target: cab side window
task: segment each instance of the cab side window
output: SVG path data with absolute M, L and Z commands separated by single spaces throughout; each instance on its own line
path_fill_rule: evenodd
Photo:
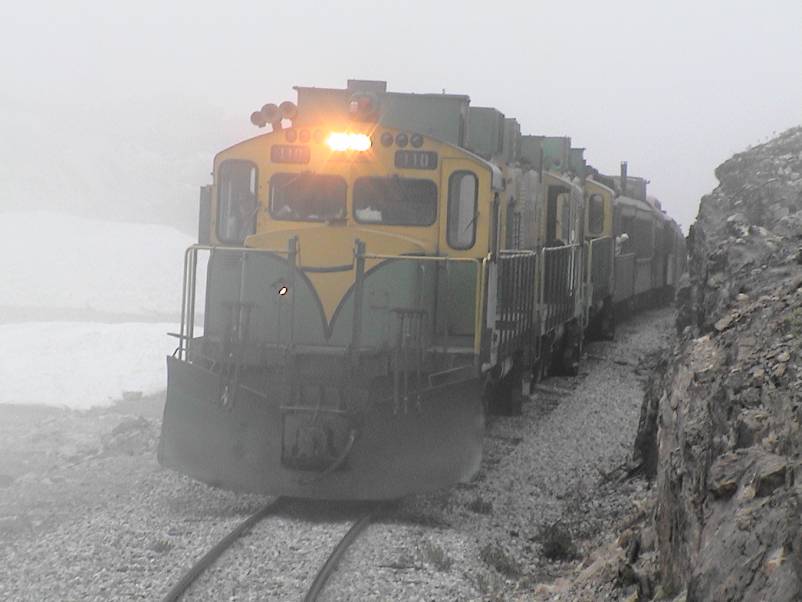
M 476 175 L 469 171 L 456 171 L 450 176 L 448 191 L 447 241 L 450 247 L 461 250 L 469 249 L 474 246 L 476 235 L 476 223 L 478 204 L 478 181 Z
M 588 227 L 590 235 L 598 235 L 602 233 L 604 225 L 604 202 L 602 196 L 598 192 L 590 195 L 588 203 Z
M 229 244 L 242 244 L 247 236 L 255 233 L 256 217 L 258 207 L 257 198 L 257 168 L 252 162 L 237 160 L 228 160 L 219 165 L 217 177 L 217 230 L 218 238 L 223 242 Z
M 560 212 L 560 236 L 563 244 L 569 244 L 572 242 L 571 237 L 571 197 L 569 193 L 560 194 L 560 201 L 561 205 Z
M 652 257 L 654 244 L 653 238 L 654 234 L 653 224 L 650 219 L 644 218 L 635 218 L 634 246 L 634 250 L 638 259 Z

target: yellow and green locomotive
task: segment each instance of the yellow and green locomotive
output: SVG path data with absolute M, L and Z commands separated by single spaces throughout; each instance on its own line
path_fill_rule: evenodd
M 346 89 L 297 88 L 297 103 L 268 104 L 251 116 L 253 124 L 273 131 L 232 146 L 215 156 L 213 185 L 202 188 L 199 239 L 185 256 L 184 296 L 179 347 L 168 360 L 168 388 L 159 452 L 160 463 L 204 481 L 230 489 L 325 499 L 386 499 L 447 486 L 470 478 L 480 466 L 485 411 L 519 411 L 522 375 L 537 377 L 549 367 L 575 372 L 585 330 L 592 321 L 604 321 L 614 306 L 614 188 L 594 179 L 580 149 L 571 149 L 569 139 L 521 135 L 517 122 L 490 108 L 471 107 L 467 95 L 389 93 L 384 82 L 350 80 Z M 205 293 L 200 301 L 198 271 L 205 260 Z

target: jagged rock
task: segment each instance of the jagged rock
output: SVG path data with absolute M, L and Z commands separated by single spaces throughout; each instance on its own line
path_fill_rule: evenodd
M 766 411 L 759 409 L 745 409 L 737 417 L 735 428 L 736 433 L 735 448 L 745 448 L 750 447 L 758 443 L 767 435 L 769 428 L 769 415 Z
M 733 321 L 733 316 L 729 315 L 719 320 L 714 324 L 714 328 L 718 331 L 721 332 L 727 329 L 731 325 Z
M 764 497 L 771 494 L 775 490 L 785 484 L 785 480 L 787 467 L 787 463 L 784 458 L 771 454 L 767 454 L 759 458 L 756 466 L 755 483 L 755 495 L 758 497 Z
M 649 525 L 642 529 L 640 536 L 641 546 L 643 552 L 646 553 L 653 551 L 655 549 L 656 541 L 656 536 L 655 531 L 653 526 Z
M 738 485 L 740 479 L 745 470 L 744 461 L 744 455 L 735 453 L 727 453 L 717 458 L 711 467 L 710 472 L 711 479 L 710 490 L 716 498 L 729 498 L 736 492 Z
M 802 127 L 787 131 L 767 143 L 733 157 L 715 170 L 721 185 L 702 199 L 699 215 L 689 234 L 690 285 L 679 298 L 677 330 L 686 334 L 682 344 L 648 396 L 658 400 L 655 528 L 659 578 L 663 591 L 686 591 L 687 602 L 710 600 L 769 600 L 780 602 L 802 600 L 802 486 L 793 485 L 802 455 L 802 273 L 802 249 Z

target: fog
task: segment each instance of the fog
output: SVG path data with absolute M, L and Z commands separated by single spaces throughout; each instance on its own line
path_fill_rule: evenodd
M 343 87 L 347 78 L 384 79 L 394 91 L 467 93 L 475 105 L 494 106 L 520 121 L 524 132 L 571 136 L 575 146 L 585 146 L 588 160 L 603 171 L 617 171 L 619 160 L 628 159 L 631 173 L 651 179 L 651 191 L 687 229 L 696 213 L 699 197 L 714 187 L 713 168 L 728 156 L 802 121 L 802 2 L 778 0 L 763 4 L 741 1 L 651 3 L 615 0 L 606 2 L 303 2 L 74 2 L 6 3 L 2 9 L 4 32 L 0 39 L 0 134 L 0 210 L 36 207 L 142 221 L 164 221 L 192 231 L 198 186 L 207 182 L 213 152 L 255 132 L 248 120 L 249 113 L 266 102 L 294 99 L 293 85 Z
M 624 477 L 640 416 L 644 371 L 666 350 L 674 333 L 674 309 L 654 310 L 634 318 L 618 341 L 603 341 L 584 360 L 579 376 L 536 385 L 553 362 L 577 373 L 583 333 L 575 312 L 587 295 L 605 289 L 578 284 L 578 263 L 583 257 L 568 246 L 538 256 L 515 254 L 474 277 L 447 260 L 443 269 L 416 257 L 400 269 L 352 287 L 341 261 L 312 246 L 288 273 L 272 258 L 233 265 L 225 253 L 210 271 L 201 254 L 194 311 L 183 253 L 196 239 L 199 186 L 210 183 L 213 154 L 258 132 L 248 117 L 265 103 L 295 100 L 294 85 L 343 88 L 349 78 L 387 80 L 389 91 L 469 94 L 473 105 L 494 107 L 518 119 L 524 134 L 566 135 L 601 172 L 614 173 L 628 160 L 629 174 L 649 178 L 651 192 L 687 232 L 702 196 L 715 188 L 714 168 L 733 154 L 802 122 L 802 0 L 8 0 L 0 3 L 0 600 L 161 599 L 183 569 L 265 500 L 220 488 L 278 481 L 276 493 L 381 497 L 466 480 L 481 462 L 483 405 L 525 415 L 520 419 L 488 420 L 481 477 L 466 485 L 394 505 L 357 553 L 342 557 L 334 599 L 498 599 L 538 592 L 567 598 L 557 589 L 574 573 L 624 597 L 641 588 L 677 591 L 653 580 L 660 527 L 650 529 L 655 488 Z M 298 599 L 346 523 L 346 514 L 301 522 L 297 508 L 255 530 L 189 593 L 194 599 Z M 722 470 L 720 507 L 797 499 L 780 486 L 797 459 L 779 457 L 753 403 L 736 417 L 760 452 L 747 475 L 729 477 L 746 465 L 718 460 Z M 799 374 L 791 346 L 738 345 L 745 349 L 743 397 Z M 738 558 L 743 576 L 720 571 L 734 586 L 793 575 L 793 557 L 784 546 L 764 549 L 758 562 Z M 476 231 L 480 214 L 469 210 L 471 187 L 459 187 L 458 213 Z M 731 342 L 748 320 L 744 302 L 717 340 Z M 596 246 L 601 268 L 612 269 L 616 241 Z M 626 254 L 629 281 L 635 291 L 635 268 L 658 266 Z M 599 328 L 607 335 L 615 308 L 605 297 Z M 539 391 L 523 409 L 523 373 Z M 407 242 L 388 234 L 388 253 L 405 253 Z M 157 467 L 157 453 L 193 479 Z M 644 572 L 620 560 L 642 550 Z M 754 313 L 775 311 L 760 298 L 748 304 Z M 520 285 L 520 274 L 538 274 L 538 285 Z M 713 354 L 716 338 L 695 347 Z M 779 504 L 766 514 L 772 522 L 785 509 Z

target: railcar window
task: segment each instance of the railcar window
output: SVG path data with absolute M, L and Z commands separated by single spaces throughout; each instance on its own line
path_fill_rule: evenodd
M 669 254 L 673 251 L 674 235 L 673 229 L 672 229 L 670 224 L 665 224 L 663 228 L 663 254 Z
M 646 258 L 652 256 L 653 252 L 653 223 L 647 219 L 636 219 L 635 222 L 634 250 L 638 258 Z
M 304 221 L 325 221 L 346 218 L 346 181 L 338 176 L 307 173 L 277 173 L 270 178 L 270 215 L 277 220 Z
M 476 222 L 478 215 L 478 181 L 476 175 L 469 171 L 456 171 L 449 177 L 448 206 L 447 242 L 453 249 L 468 249 L 474 246 L 476 234 Z
M 256 166 L 250 162 L 237 160 L 230 160 L 222 162 L 218 169 L 217 187 L 218 203 L 218 218 L 217 231 L 218 237 L 222 242 L 230 244 L 242 244 L 247 236 L 255 233 L 256 216 L 258 207 L 256 194 L 258 177 Z
M 588 227 L 590 234 L 597 235 L 602 233 L 604 225 L 604 202 L 602 196 L 598 192 L 590 195 L 588 203 Z
M 435 222 L 437 211 L 437 186 L 431 180 L 392 177 L 367 177 L 357 179 L 354 184 L 353 195 L 353 210 L 356 221 L 363 223 L 409 226 L 428 226 Z

